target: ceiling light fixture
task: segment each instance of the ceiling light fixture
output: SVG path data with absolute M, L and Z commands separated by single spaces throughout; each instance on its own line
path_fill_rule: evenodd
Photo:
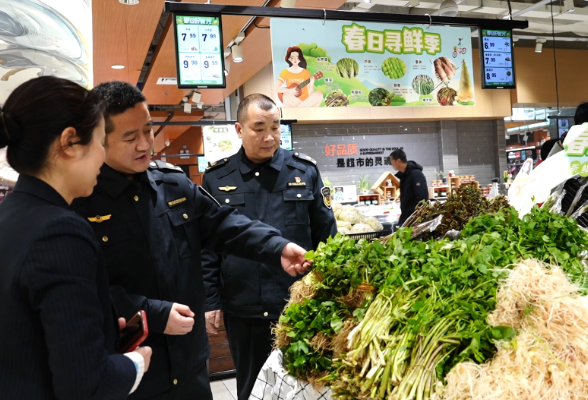
M 233 41 L 234 43 L 238 45 L 239 44 L 244 40 L 245 36 L 245 32 L 239 32 Z
M 111 68 L 114 69 L 124 69 L 125 67 L 124 65 L 116 64 L 115 65 L 111 65 Z
M 239 63 L 243 61 L 243 50 L 241 46 L 239 45 L 233 45 L 231 49 L 232 53 L 232 57 L 234 62 Z
M 542 52 L 543 43 L 547 42 L 545 41 L 547 40 L 543 39 L 539 38 L 541 39 L 536 39 L 536 43 L 535 52 L 540 53 Z
M 224 70 L 225 76 L 229 76 L 228 75 L 230 71 L 230 68 L 231 64 L 229 60 L 225 60 L 225 68 Z
M 231 50 L 230 48 L 226 48 L 224 51 L 224 57 L 225 59 L 231 55 Z
M 363 3 L 370 4 L 371 4 L 371 0 L 362 0 L 365 2 Z
M 438 11 L 438 15 L 446 17 L 453 17 L 457 16 L 458 12 L 458 7 L 457 3 L 453 0 L 445 0 L 440 6 Z
M 202 94 L 196 91 L 195 91 L 192 96 L 191 100 L 193 103 L 197 103 L 200 102 Z
M 281 0 L 280 7 L 285 8 L 295 8 L 296 0 Z
M 184 105 L 184 113 L 191 113 L 191 107 L 192 107 L 190 103 L 189 102 L 185 102 Z
M 139 0 L 119 0 L 120 3 L 126 5 L 135 5 L 139 4 Z
M 566 13 L 571 13 L 575 11 L 574 1 L 572 0 L 564 0 L 564 8 Z

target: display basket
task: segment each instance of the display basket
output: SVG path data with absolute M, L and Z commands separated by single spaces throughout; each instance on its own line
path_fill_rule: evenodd
M 376 232 L 370 232 L 352 233 L 345 235 L 350 238 L 358 240 L 360 239 L 373 240 L 380 237 L 386 236 L 392 233 L 392 231 L 388 229 L 384 229 L 384 230 Z

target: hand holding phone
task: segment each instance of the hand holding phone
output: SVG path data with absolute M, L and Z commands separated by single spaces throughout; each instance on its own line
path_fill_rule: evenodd
M 148 330 L 147 319 L 145 311 L 141 310 L 135 314 L 121 330 L 121 336 L 119 344 L 119 353 L 125 353 L 134 351 L 148 336 Z

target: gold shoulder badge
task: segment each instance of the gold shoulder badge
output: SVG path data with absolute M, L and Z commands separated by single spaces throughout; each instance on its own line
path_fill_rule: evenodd
M 111 214 L 110 214 L 102 216 L 98 215 L 95 217 L 89 217 L 87 218 L 89 222 L 100 223 L 111 219 Z
M 331 209 L 332 200 L 331 199 L 331 191 L 330 187 L 326 186 L 321 189 L 321 194 L 322 194 L 325 206 L 329 209 Z
M 186 197 L 182 197 L 184 198 L 181 198 L 168 202 L 168 206 L 171 207 L 172 207 L 178 204 L 185 202 L 187 200 Z
M 238 188 L 235 186 L 225 186 L 223 187 L 218 187 L 219 190 L 226 192 L 235 190 Z

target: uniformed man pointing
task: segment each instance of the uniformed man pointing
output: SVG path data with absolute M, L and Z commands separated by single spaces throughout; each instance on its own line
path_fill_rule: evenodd
M 232 157 L 214 162 L 205 173 L 202 186 L 222 204 L 231 205 L 253 220 L 258 220 L 277 228 L 283 236 L 308 250 L 315 249 L 319 243 L 336 234 L 336 222 L 331 207 L 330 189 L 324 186 L 314 160 L 305 155 L 284 150 L 279 147 L 281 134 L 279 109 L 271 99 L 261 94 L 254 94 L 244 98 L 238 108 L 236 130 L 242 141 L 242 149 Z M 248 399 L 258 374 L 272 348 L 271 324 L 276 322 L 283 309 L 288 297 L 288 289 L 296 279 L 278 270 L 277 264 L 259 259 L 254 261 L 242 259 L 235 255 L 227 255 L 220 258 L 209 252 L 202 255 L 207 291 L 207 329 L 214 334 L 220 323 L 222 306 L 231 354 L 236 365 L 238 400 Z
M 276 229 L 238 214 L 233 208 L 221 206 L 206 192 L 191 182 L 180 169 L 163 162 L 150 160 L 153 141 L 152 123 L 143 94 L 130 84 L 122 82 L 107 82 L 93 89 L 106 100 L 106 159 L 93 194 L 75 203 L 75 210 L 89 221 L 102 245 L 108 269 L 114 303 L 120 315 L 128 319 L 139 310 L 146 310 L 150 334 L 145 343 L 153 349 L 150 367 L 137 390 L 129 399 L 176 400 L 212 400 L 206 365 L 209 349 L 204 320 L 204 290 L 201 266 L 201 248 L 225 254 L 261 259 L 293 274 L 304 272 L 309 265 L 305 263 L 303 249 L 281 237 Z

